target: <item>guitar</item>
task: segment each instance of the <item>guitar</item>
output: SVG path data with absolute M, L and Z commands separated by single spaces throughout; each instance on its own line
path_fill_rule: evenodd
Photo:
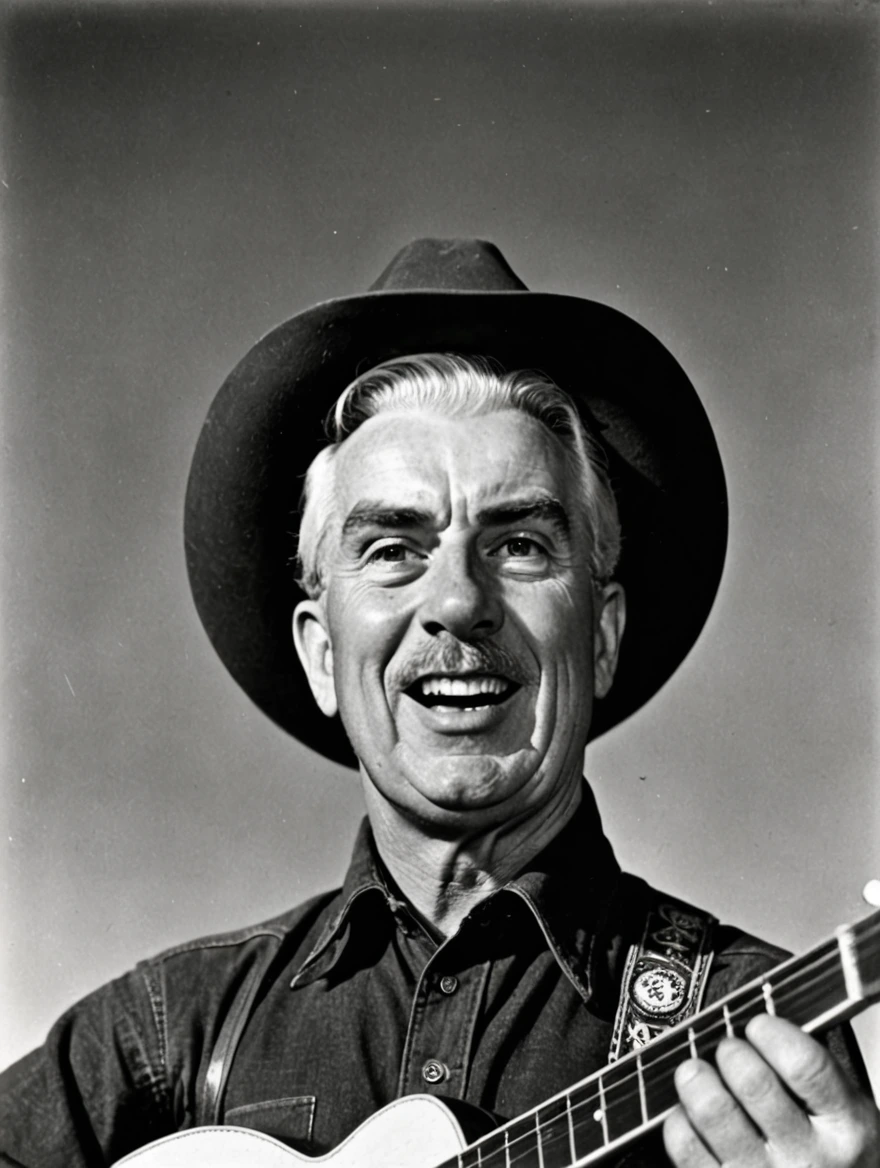
M 248 1129 L 224 1126 L 196 1128 L 161 1139 L 118 1160 L 116 1168 L 176 1168 L 279 1168 L 323 1164 L 338 1168 L 569 1168 L 596 1165 L 661 1123 L 676 1105 L 673 1071 L 686 1057 L 710 1058 L 723 1036 L 741 1034 L 749 1018 L 766 1011 L 794 1022 L 810 1034 L 853 1016 L 880 998 L 880 914 L 879 910 L 853 926 L 839 928 L 834 937 L 801 956 L 787 960 L 764 977 L 752 981 L 623 1058 L 470 1144 L 457 1117 L 440 1099 L 425 1095 L 404 1096 L 376 1113 L 331 1152 L 316 1158 L 305 1157 L 273 1138 Z

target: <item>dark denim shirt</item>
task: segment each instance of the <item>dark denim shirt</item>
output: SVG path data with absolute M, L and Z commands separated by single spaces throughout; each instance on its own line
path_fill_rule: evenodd
M 343 887 L 264 924 L 174 947 L 85 998 L 57 1021 L 44 1045 L 0 1076 L 0 1161 L 31 1167 L 105 1165 L 154 1139 L 213 1120 L 205 1105 L 211 1059 L 224 1025 L 233 1022 L 242 985 L 258 969 L 260 987 L 237 1038 L 222 1096 L 222 1121 L 267 1132 L 314 1156 L 329 1151 L 373 1112 L 400 1096 L 422 1092 L 473 1103 L 502 1119 L 512 1118 L 606 1065 L 627 948 L 639 939 L 653 893 L 641 880 L 621 873 L 603 833 L 592 797 L 586 789 L 584 802 L 565 829 L 516 879 L 478 904 L 453 936 L 439 945 L 424 932 L 383 869 L 365 822 Z M 707 1003 L 769 969 L 785 956 L 781 951 L 727 926 L 716 929 Z M 626 1164 L 667 1164 L 656 1132 L 624 1158 Z M 835 1051 L 866 1081 L 846 1028 L 834 1038 Z

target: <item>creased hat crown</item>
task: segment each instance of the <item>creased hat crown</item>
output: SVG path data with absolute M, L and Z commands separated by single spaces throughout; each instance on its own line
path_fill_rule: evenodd
M 526 291 L 527 287 L 514 273 L 496 245 L 482 240 L 425 238 L 413 241 L 401 249 L 371 286 L 369 291 L 416 291 L 420 290 L 445 291 Z

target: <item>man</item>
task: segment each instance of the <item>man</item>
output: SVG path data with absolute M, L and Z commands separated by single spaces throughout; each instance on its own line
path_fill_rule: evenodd
M 241 362 L 217 397 L 196 450 L 187 501 L 187 555 L 195 600 L 212 642 L 243 688 L 281 725 L 331 757 L 357 763 L 368 813 L 344 886 L 264 925 L 174 948 L 88 998 L 62 1017 L 44 1046 L 4 1075 L 0 1146 L 8 1163 L 107 1164 L 153 1140 L 211 1122 L 255 1129 L 313 1154 L 327 1153 L 386 1103 L 417 1092 L 475 1104 L 496 1123 L 520 1117 L 710 1002 L 770 970 L 783 955 L 620 872 L 580 773 L 587 738 L 623 719 L 656 691 L 690 648 L 709 610 L 721 570 L 726 523 L 723 476 L 709 425 L 688 380 L 658 342 L 616 312 L 575 298 L 528 293 L 490 244 L 422 240 L 404 249 L 368 294 L 317 306 L 272 332 Z M 696 1022 L 674 1062 L 679 1105 L 646 1141 L 629 1142 L 655 1114 L 642 1061 L 618 1064 L 636 1077 L 624 1126 L 610 1075 L 585 1111 L 545 1112 L 547 1144 L 530 1145 L 518 1126 L 474 1155 L 555 1168 L 606 1148 L 618 1163 L 680 1165 L 877 1165 L 880 1125 L 847 1030 L 832 1035 L 833 1053 L 778 1016 L 771 976 L 746 1015 L 723 1014 L 728 1033 L 710 1066 Z M 308 467 L 297 554 L 303 593 L 293 585 L 290 504 Z M 333 402 L 330 445 L 321 448 L 318 423 Z M 427 1143 L 420 1165 L 446 1158 Z

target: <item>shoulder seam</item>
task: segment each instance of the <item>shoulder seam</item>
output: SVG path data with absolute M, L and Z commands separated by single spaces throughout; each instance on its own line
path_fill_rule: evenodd
M 238 946 L 260 937 L 271 937 L 281 942 L 287 934 L 287 930 L 270 928 L 253 927 L 225 934 L 219 934 L 179 944 L 163 951 L 147 961 L 147 964 L 154 964 L 184 953 Z
M 277 918 L 258 924 L 227 932 L 209 935 L 172 946 L 141 962 L 139 966 L 157 965 L 175 957 L 190 953 L 240 946 L 260 938 L 271 938 L 281 944 L 309 913 L 321 912 L 338 893 L 338 888 L 312 898 L 293 910 Z

